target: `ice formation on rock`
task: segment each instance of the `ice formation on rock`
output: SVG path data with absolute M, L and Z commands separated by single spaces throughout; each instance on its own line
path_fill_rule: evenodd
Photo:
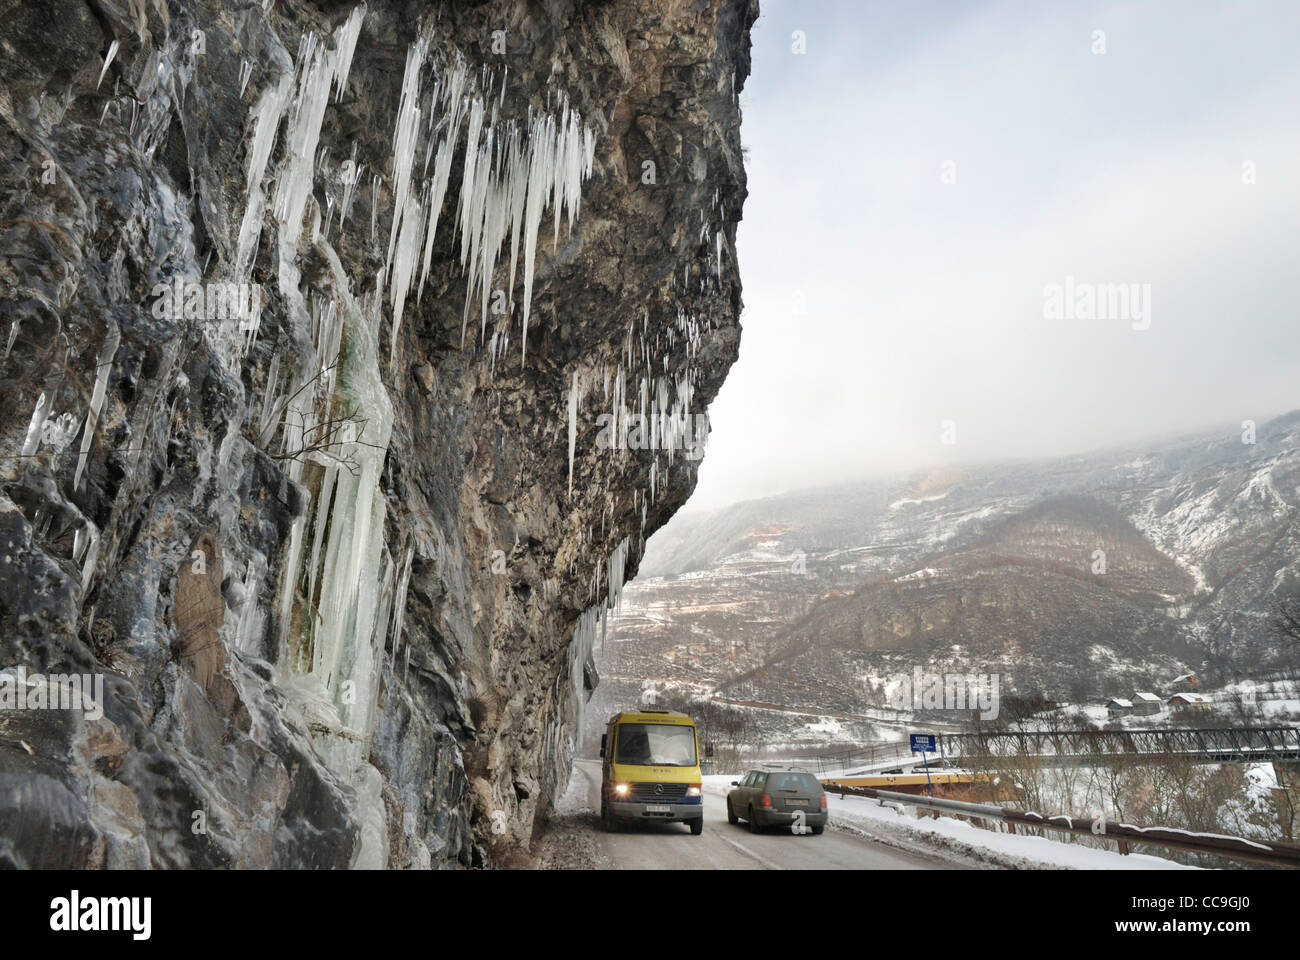
M 384 542 L 385 502 L 380 480 L 393 424 L 393 410 L 379 371 L 376 316 L 368 317 L 349 293 L 347 277 L 335 251 L 322 239 L 318 244 L 332 275 L 330 300 L 313 304 L 320 355 L 334 358 L 316 391 L 306 392 L 321 424 L 331 424 L 326 449 L 309 453 L 298 472 L 314 494 L 310 527 L 301 521 L 292 532 L 282 609 L 289 613 L 280 661 L 284 666 L 284 683 L 313 731 L 317 747 L 330 766 L 357 786 L 366 822 L 359 864 L 383 854 L 370 847 L 382 835 L 383 801 L 362 788 L 375 779 L 367 760 L 367 745 L 373 732 L 383 649 L 394 608 L 400 621 L 410 560 L 402 574 L 401 594 L 394 603 L 395 571 Z M 292 442 L 308 444 L 313 438 L 285 425 Z
M 44 391 L 39 396 L 31 418 L 20 453 L 21 456 L 32 456 L 38 451 L 43 435 L 46 421 L 51 411 L 52 401 Z
M 332 225 L 346 226 L 363 169 L 354 140 L 350 159 L 336 165 L 319 142 L 326 111 L 343 93 L 366 11 L 359 5 L 328 40 L 305 32 L 293 66 L 261 90 L 250 112 L 251 135 L 245 170 L 247 198 L 236 246 L 235 275 L 245 280 L 252 272 L 271 188 L 275 192 L 270 217 L 277 231 L 277 282 L 283 311 L 311 343 L 307 355 L 271 358 L 255 427 L 261 446 L 277 450 L 288 476 L 310 494 L 310 507 L 291 527 L 279 603 L 281 680 L 330 766 L 356 787 L 366 813 L 361 863 L 377 864 L 385 814 L 364 749 L 372 730 L 384 643 L 390 640 L 395 670 L 413 561 L 441 547 L 409 538 L 390 555 L 380 477 L 392 427 L 392 408 L 381 378 L 376 340 L 385 293 L 391 309 L 390 364 L 396 362 L 404 312 L 412 292 L 419 302 L 434 266 L 438 225 L 454 196 L 451 230 L 465 280 L 462 343 L 476 309 L 491 371 L 509 344 L 512 325 L 507 318 L 488 331 L 489 306 L 496 289 L 502 289 L 512 318 L 519 275 L 521 362 L 525 362 L 539 233 L 548 214 L 552 245 L 560 244 L 561 218 L 569 231 L 580 214 L 583 182 L 592 175 L 596 134 L 562 94 L 520 116 L 505 116 L 505 76 L 473 71 L 461 57 L 435 55 L 434 26 L 425 25 L 407 52 L 393 132 L 389 177 L 372 173 L 370 238 L 385 256 L 373 289 L 358 303 L 330 239 Z M 670 466 L 690 437 L 696 356 L 705 324 L 686 306 L 692 293 L 721 277 L 723 239 L 701 216 L 699 267 L 681 274 L 682 308 L 660 329 L 653 329 L 649 308 L 629 323 L 619 362 L 568 370 L 568 490 L 572 498 L 583 401 L 600 386 L 602 407 L 611 415 L 617 456 L 650 447 L 644 489 L 635 492 L 642 526 L 660 488 L 661 458 Z M 558 709 L 546 734 L 560 781 L 573 750 L 570 709 L 580 711 L 594 644 L 618 609 L 632 538 L 624 535 L 607 557 L 597 558 L 586 608 L 575 627 L 561 680 L 574 684 L 572 708 Z M 329 264 L 325 289 L 303 288 L 298 263 L 306 245 Z M 242 649 L 264 630 L 265 614 L 252 602 L 241 607 L 235 642 Z M 605 543 L 616 510 L 607 475 L 599 538 Z M 381 240 L 378 210 L 385 183 L 393 199 L 386 246 Z M 263 568 L 250 562 L 242 585 L 252 597 Z M 281 128 L 284 132 L 272 187 L 265 186 Z M 323 171 L 321 200 L 314 199 L 317 175 Z M 636 446 L 627 442 L 629 426 L 639 431 Z M 582 543 L 598 542 L 587 528 Z
M 120 342 L 120 332 L 116 325 L 112 325 L 98 359 L 96 378 L 86 418 L 79 457 L 72 485 L 73 490 L 78 489 L 87 463 L 91 446 L 105 398 L 108 378 L 112 369 L 112 364 Z
M 587 672 L 594 668 L 592 659 L 598 635 L 603 640 L 610 616 L 615 616 L 620 608 L 625 568 L 629 547 L 629 538 L 625 537 L 614 548 L 603 567 L 607 571 L 605 595 L 587 607 L 579 617 L 566 652 L 565 666 L 556 683 L 568 682 L 572 688 L 566 702 L 571 705 L 572 715 L 567 717 L 560 715 L 553 716 L 548 729 L 546 747 L 553 775 L 557 784 L 563 784 L 570 772 L 577 734 L 582 728 L 582 715 L 589 693 L 584 689 Z M 593 587 L 600 587 L 602 563 L 598 557 Z
M 275 140 L 279 124 L 289 100 L 292 88 L 292 77 L 284 75 L 275 86 L 264 90 L 253 110 L 254 137 L 249 149 L 246 171 L 246 189 L 247 201 L 238 239 L 236 265 L 236 277 L 246 278 L 251 270 L 252 260 L 260 233 L 265 202 L 265 194 L 261 185 Z
M 444 69 L 428 66 L 435 79 L 428 97 L 421 95 L 422 77 L 428 64 L 429 38 L 423 33 L 408 52 L 394 139 L 394 209 L 384 273 L 393 307 L 391 358 L 395 356 L 405 302 L 415 282 L 416 264 L 423 251 L 417 299 L 422 293 L 432 262 L 434 241 L 463 126 L 466 134 L 456 216 L 461 265 L 467 279 L 461 343 L 473 303 L 478 302 L 481 316 L 480 340 L 484 340 L 494 273 L 508 236 L 510 242 L 508 294 L 512 306 L 521 232 L 523 243 L 522 359 L 526 360 L 526 340 L 535 270 L 537 234 L 545 211 L 553 211 L 553 242 L 558 244 L 561 215 L 570 229 L 580 210 L 582 181 L 591 175 L 596 135 L 563 98 L 555 113 L 531 109 L 524 125 L 500 118 L 499 108 L 505 92 L 503 78 L 498 102 L 494 104 L 492 81 L 478 83 L 460 58 Z M 423 140 L 423 185 L 417 190 L 411 180 Z
M 120 47 L 120 40 L 114 39 L 110 44 L 103 63 L 96 86 L 97 91 L 98 90 L 112 63 Z

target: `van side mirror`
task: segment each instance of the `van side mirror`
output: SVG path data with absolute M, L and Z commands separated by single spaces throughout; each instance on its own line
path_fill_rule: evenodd
M 706 742 L 705 747 L 705 754 L 706 758 L 710 758 L 714 757 L 715 750 L 713 742 Z
M 603 759 L 606 755 L 607 734 L 602 734 L 601 736 L 600 755 Z

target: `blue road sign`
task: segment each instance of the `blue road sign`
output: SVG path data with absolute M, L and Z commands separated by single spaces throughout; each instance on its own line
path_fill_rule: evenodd
M 936 736 L 931 734 L 910 734 L 910 746 L 911 752 L 937 752 Z

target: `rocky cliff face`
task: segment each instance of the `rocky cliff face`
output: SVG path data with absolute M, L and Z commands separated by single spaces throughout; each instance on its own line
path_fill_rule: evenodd
M 0 863 L 30 867 L 389 866 L 502 865 L 527 849 L 567 771 L 579 712 L 595 677 L 588 652 L 650 536 L 692 491 L 705 411 L 738 351 L 740 295 L 733 240 L 745 193 L 737 100 L 748 72 L 753 0 L 456 3 L 307 0 L 54 0 L 9 6 L 0 24 L 3 353 L 0 445 Z

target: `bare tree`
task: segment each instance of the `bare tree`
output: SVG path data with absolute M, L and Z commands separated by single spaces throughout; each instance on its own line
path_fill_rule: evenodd
M 297 447 L 267 454 L 276 460 L 287 461 L 325 460 L 334 462 L 354 476 L 358 473 L 360 468 L 355 456 L 355 446 L 366 446 L 380 450 L 380 446 L 362 440 L 368 421 L 359 417 L 357 407 L 344 408 L 343 415 L 316 421 L 294 408 L 294 401 L 309 388 L 314 394 L 325 391 L 328 373 L 338 366 L 337 362 L 323 367 L 291 393 L 279 399 L 271 415 L 257 440 L 259 447 L 268 447 L 272 439 L 281 426 L 288 428 L 290 413 L 296 414 L 298 431 L 301 441 Z

